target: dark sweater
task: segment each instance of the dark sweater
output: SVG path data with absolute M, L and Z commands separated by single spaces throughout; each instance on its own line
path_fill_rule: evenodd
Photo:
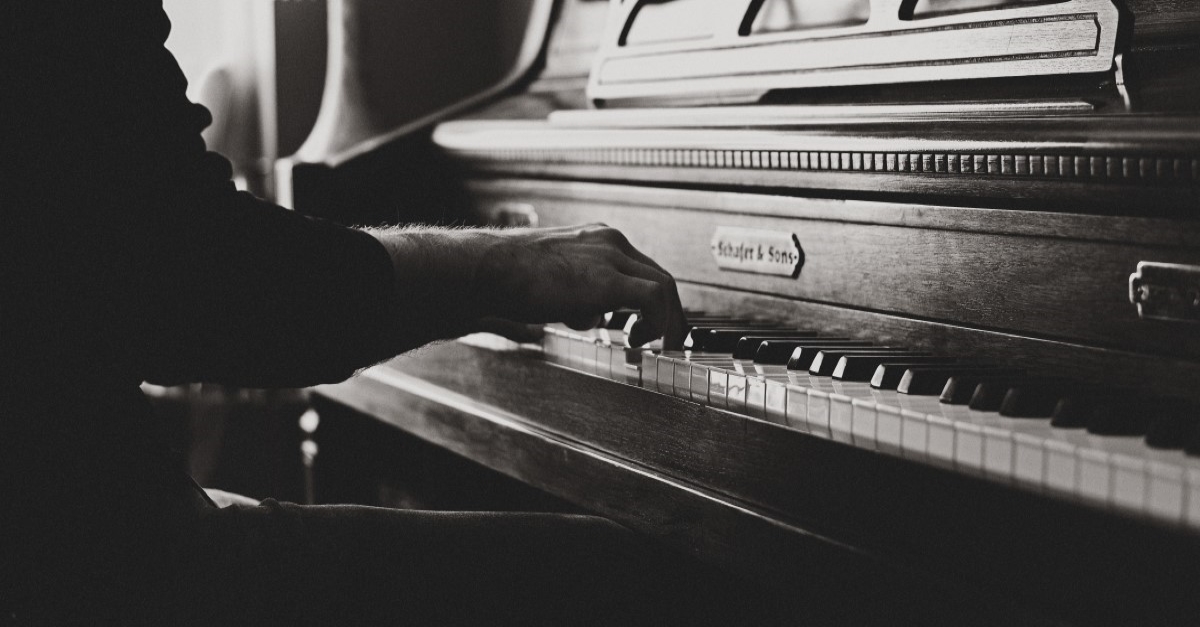
M 163 44 L 171 27 L 158 0 L 39 0 L 35 2 L 5 2 L 0 6 L 1 96 L 0 125 L 0 365 L 0 432 L 49 433 L 79 439 L 138 433 L 148 416 L 137 388 L 140 383 L 217 382 L 246 386 L 300 386 L 340 380 L 398 348 L 382 340 L 390 324 L 392 269 L 383 247 L 369 235 L 292 213 L 234 190 L 228 160 L 206 150 L 200 132 L 211 120 L 208 111 L 185 98 L 186 80 Z

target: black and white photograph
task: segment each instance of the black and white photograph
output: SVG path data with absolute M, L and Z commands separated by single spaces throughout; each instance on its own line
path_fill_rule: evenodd
M 0 627 L 109 626 L 681 627 L 978 626 L 982 627 L 1200 626 L 1200 2 L 1192 0 L 0 0 Z

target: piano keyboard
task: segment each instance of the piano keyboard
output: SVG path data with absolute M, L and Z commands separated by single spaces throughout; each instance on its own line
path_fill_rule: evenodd
M 1029 376 L 1019 367 L 949 358 L 913 348 L 873 345 L 863 340 L 833 337 L 759 322 L 690 315 L 689 350 L 665 353 L 657 343 L 640 348 L 626 348 L 624 328 L 629 312 L 608 315 L 605 327 L 580 332 L 561 325 L 548 325 L 540 351 L 552 363 L 858 447 L 948 469 L 1168 524 L 1200 530 L 1200 433 L 1194 408 L 1183 404 L 1124 396 L 1118 391 L 1097 389 L 1065 380 Z M 472 336 L 467 342 L 493 348 L 510 348 L 512 343 L 494 336 Z

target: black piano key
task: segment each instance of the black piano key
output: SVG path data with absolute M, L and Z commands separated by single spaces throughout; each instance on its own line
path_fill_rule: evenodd
M 708 346 L 709 338 L 719 338 L 732 335 L 734 339 L 731 344 L 735 345 L 738 338 L 750 333 L 772 333 L 776 331 L 785 331 L 786 329 L 770 323 L 761 323 L 742 321 L 721 322 L 700 324 L 692 326 L 685 341 L 685 347 L 691 350 L 717 352 L 732 352 L 732 347 L 722 351 L 716 350 Z M 797 329 L 794 333 L 801 333 Z
M 692 350 L 700 350 L 704 343 L 704 339 L 710 331 L 716 328 L 734 328 L 738 329 L 747 328 L 746 325 L 733 322 L 716 322 L 714 326 L 708 323 L 696 323 L 689 321 L 688 333 L 685 339 L 684 348 Z
M 909 368 L 919 366 L 953 366 L 962 364 L 951 359 L 943 358 L 942 361 L 930 361 L 910 362 L 901 358 L 893 362 L 884 361 L 877 367 L 870 380 L 871 386 L 876 389 L 895 390 Z
M 1019 369 L 990 366 L 938 367 L 911 367 L 905 374 L 897 386 L 897 392 L 912 395 L 937 396 L 944 392 L 950 379 L 958 375 L 975 376 L 1016 376 L 1024 373 Z
M 978 382 L 967 404 L 973 410 L 994 412 L 999 410 L 1009 389 L 1014 385 L 1031 380 L 1031 377 L 1001 377 L 992 379 L 983 379 Z
M 712 318 L 697 318 L 688 320 L 688 335 L 685 339 L 685 348 L 691 348 L 690 343 L 693 331 L 698 328 L 737 327 L 742 327 L 753 329 L 774 326 L 773 323 L 761 321 L 751 321 L 729 317 L 716 317 Z M 627 319 L 623 331 L 625 335 L 625 344 L 629 347 L 629 341 L 633 334 L 633 328 L 641 317 L 641 313 L 633 313 Z
M 709 332 L 707 336 L 702 339 L 703 350 L 708 352 L 727 353 L 733 353 L 741 339 L 750 336 L 760 337 L 765 339 L 806 338 L 816 337 L 816 332 L 812 331 L 795 329 L 768 329 L 734 330 L 718 329 Z
M 1027 381 L 1013 383 L 1006 392 L 998 410 L 1002 416 L 1014 418 L 1051 418 L 1059 402 L 1071 389 L 1070 383 L 1057 379 L 1031 379 Z
M 1163 400 L 1151 420 L 1145 437 L 1146 443 L 1150 448 L 1175 450 L 1185 448 L 1190 438 L 1200 427 L 1200 414 L 1198 408 L 1190 403 L 1173 399 Z
M 621 309 L 605 314 L 602 327 L 609 330 L 623 330 L 630 316 L 636 314 L 636 310 L 626 309 Z
M 1003 382 L 1023 378 L 1024 374 L 1012 375 L 995 375 L 975 373 L 963 373 L 951 376 L 947 381 L 941 393 L 940 402 L 948 404 L 963 405 L 969 404 L 980 382 Z
M 739 341 L 733 352 L 733 358 L 741 360 L 753 360 L 761 344 L 766 341 L 775 340 L 784 340 L 796 342 L 797 346 L 805 346 L 819 343 L 823 345 L 833 345 L 862 346 L 869 345 L 869 342 L 838 337 L 775 337 L 763 336 L 756 333 L 743 336 Z
M 831 377 L 842 357 L 849 355 L 868 355 L 885 357 L 890 356 L 894 357 L 924 355 L 926 353 L 919 353 L 903 347 L 838 347 L 821 349 L 814 357 L 808 368 L 809 375 Z
M 904 351 L 908 349 L 883 346 L 871 346 L 869 342 L 861 347 L 848 347 L 844 344 L 832 343 L 828 345 L 816 343 L 810 346 L 800 346 L 794 350 L 787 363 L 787 369 L 808 371 L 816 357 L 824 350 L 832 350 L 837 349 L 871 351 Z
M 817 344 L 824 346 L 839 342 L 838 340 L 828 340 L 820 338 L 808 338 L 806 339 L 772 339 L 760 344 L 753 357 L 755 364 L 768 365 L 783 365 L 788 363 L 796 349 Z M 841 342 L 855 342 L 854 340 L 842 340 Z M 848 344 L 842 343 L 842 347 Z
M 865 382 L 870 381 L 879 365 L 887 361 L 901 361 L 898 355 L 849 354 L 838 356 L 831 376 L 835 379 L 845 381 Z M 944 362 L 945 358 L 933 356 L 927 353 L 913 352 L 904 354 L 903 361 L 907 363 Z M 827 356 L 833 352 L 826 352 Z M 823 356 L 818 356 L 819 361 Z
M 1096 435 L 1113 436 L 1143 436 L 1147 434 L 1151 421 L 1157 412 L 1162 410 L 1160 402 L 1154 399 L 1139 397 L 1132 393 L 1116 393 L 1108 392 L 1103 399 L 1095 402 L 1086 426 L 1088 432 Z
M 1079 429 L 1086 428 L 1098 399 L 1096 391 L 1075 390 L 1065 394 L 1059 399 L 1051 415 L 1051 427 L 1067 429 Z

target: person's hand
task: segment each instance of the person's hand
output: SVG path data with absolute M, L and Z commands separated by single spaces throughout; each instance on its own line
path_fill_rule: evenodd
M 687 327 L 673 277 L 652 260 L 634 248 L 618 230 L 601 225 L 539 229 L 471 229 L 399 228 L 368 231 L 383 243 L 392 258 L 397 284 L 397 293 L 410 334 L 435 340 L 439 333 L 490 331 L 521 342 L 539 339 L 541 330 L 531 326 L 560 321 L 578 329 L 594 327 L 603 313 L 621 308 L 636 308 L 643 314 L 631 331 L 630 344 L 637 346 L 663 336 L 666 350 L 680 350 Z
M 631 331 L 630 344 L 636 346 L 663 336 L 665 349 L 680 349 L 686 331 L 686 324 L 674 278 L 655 262 L 632 246 L 622 233 L 603 224 L 545 229 L 511 229 L 480 232 L 480 253 L 473 283 L 483 309 L 489 316 L 483 324 L 504 335 L 519 334 L 521 329 L 509 324 L 562 322 L 579 329 L 595 327 L 603 313 L 621 308 L 634 308 L 644 313 Z

